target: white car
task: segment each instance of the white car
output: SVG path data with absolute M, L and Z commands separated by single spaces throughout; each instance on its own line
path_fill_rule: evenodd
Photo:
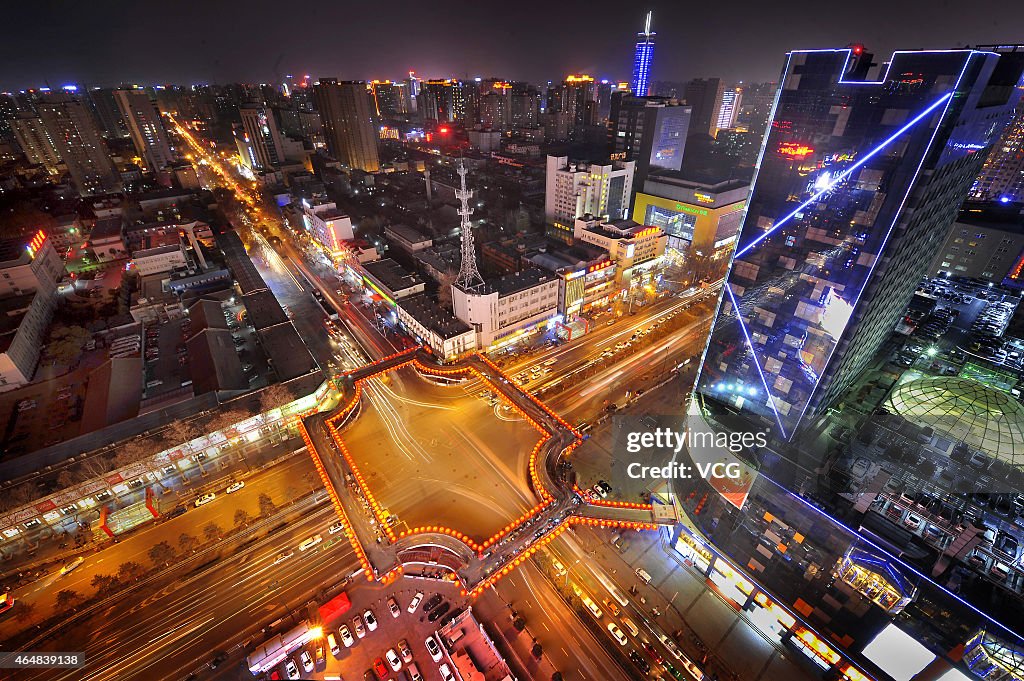
M 338 532 L 344 530 L 345 525 L 342 521 L 338 521 L 338 522 L 334 524 L 329 527 L 329 534 L 333 535 Z
M 610 632 L 613 637 L 617 640 L 619 644 L 623 646 L 627 645 L 627 639 L 625 635 L 619 627 L 614 623 L 609 623 L 607 626 L 608 631 Z
M 351 647 L 355 642 L 352 634 L 346 625 L 342 625 L 339 630 L 340 635 L 343 643 L 346 647 Z
M 363 624 L 361 619 L 358 615 L 353 618 L 352 622 L 355 632 L 356 636 L 361 639 L 366 636 L 366 631 Z
M 307 673 L 311 673 L 314 667 L 312 658 L 308 651 L 304 649 L 301 652 L 300 657 L 304 671 Z
M 378 624 L 372 611 L 368 610 L 363 613 L 363 618 L 369 631 L 376 631 Z
M 411 663 L 413 659 L 413 655 L 409 645 L 406 639 L 401 639 L 398 644 L 398 649 L 402 659 L 406 664 Z
M 322 542 L 322 535 L 317 534 L 304 540 L 298 547 L 300 551 L 305 551 L 317 545 Z
M 200 497 L 195 501 L 195 507 L 199 507 L 213 501 L 216 497 L 216 493 L 207 493 Z
M 237 491 L 243 488 L 245 485 L 244 481 L 237 481 L 232 483 L 226 488 L 225 492 L 229 494 Z
M 424 596 L 423 592 L 417 592 L 414 596 L 407 609 L 408 614 L 414 613 L 419 604 Z
M 66 575 L 79 567 L 84 561 L 84 557 L 77 557 L 70 562 L 62 567 L 60 571 L 60 576 Z
M 447 664 L 441 664 L 439 668 L 443 681 L 455 681 L 455 678 L 451 670 Z
M 286 675 L 289 680 L 293 680 L 300 679 L 300 676 L 298 668 L 294 660 L 290 656 L 286 661 L 285 667 Z
M 328 646 L 333 656 L 337 659 L 340 655 L 341 649 L 337 642 L 337 638 L 333 632 L 328 634 L 327 639 Z
M 432 635 L 425 640 L 425 646 L 433 661 L 436 662 L 440 661 L 442 654 L 440 649 L 436 641 Z
M 394 649 L 388 649 L 385 654 L 385 656 L 392 670 L 397 672 L 401 669 L 402 663 L 398 655 Z
M 390 611 L 393 618 L 397 618 L 400 616 L 401 610 L 399 606 L 393 597 L 388 597 L 387 601 L 387 605 Z

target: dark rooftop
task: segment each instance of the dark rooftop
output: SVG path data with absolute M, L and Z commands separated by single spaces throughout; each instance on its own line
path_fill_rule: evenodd
M 242 300 L 248 314 L 249 320 L 256 329 L 261 329 L 288 322 L 288 318 L 274 295 L 268 288 L 243 295 Z
M 472 331 L 471 327 L 457 318 L 450 312 L 434 303 L 430 298 L 424 295 L 416 295 L 398 301 L 399 307 L 408 313 L 421 324 L 435 333 L 444 340 Z
M 227 264 L 239 286 L 243 294 L 249 293 L 267 288 L 267 285 L 250 259 L 240 238 L 235 230 L 228 230 L 222 233 L 215 235 L 216 243 L 223 253 Z
M 370 263 L 366 263 L 362 266 L 366 272 L 389 291 L 394 292 L 425 284 L 423 279 L 414 273 L 410 273 L 395 261 L 389 258 Z
M 955 223 L 973 225 L 1017 233 L 1024 233 L 1024 203 L 1010 202 L 966 202 L 961 209 Z
M 270 360 L 280 381 L 286 381 L 312 372 L 318 369 L 316 362 L 290 322 L 256 330 L 260 341 Z

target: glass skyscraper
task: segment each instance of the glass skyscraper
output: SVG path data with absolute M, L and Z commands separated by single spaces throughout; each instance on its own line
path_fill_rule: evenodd
M 649 90 L 654 50 L 654 38 L 656 34 L 651 31 L 652 12 L 647 12 L 644 31 L 637 34 L 638 38 L 635 51 L 631 84 L 631 89 L 634 95 L 645 96 L 649 94 Z
M 998 139 L 1020 95 L 1021 60 L 982 50 L 917 51 L 895 52 L 877 80 L 867 77 L 871 59 L 859 46 L 847 49 L 792 52 L 787 56 L 731 268 L 697 380 L 696 395 L 708 413 L 742 413 L 768 425 L 783 440 L 790 439 L 807 416 L 821 412 L 849 387 L 889 334 L 950 227 L 992 143 Z

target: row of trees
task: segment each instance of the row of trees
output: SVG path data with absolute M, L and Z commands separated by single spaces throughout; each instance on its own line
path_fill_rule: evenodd
M 196 552 L 203 544 L 218 541 L 226 535 L 225 530 L 217 523 L 212 521 L 203 526 L 201 538 L 186 532 L 180 533 L 175 547 L 170 541 L 162 541 L 149 548 L 148 555 L 151 565 L 147 566 L 135 561 L 129 561 L 121 564 L 114 574 L 95 574 L 90 583 L 96 597 L 103 597 L 143 579 L 152 570 L 156 570 L 169 566 L 177 559 L 186 557 Z M 56 594 L 56 605 L 59 610 L 73 609 L 88 600 L 84 595 L 74 589 L 63 589 Z M 262 492 L 258 498 L 260 516 L 268 517 L 276 513 L 277 507 L 269 495 Z M 234 516 L 234 525 L 239 529 L 246 527 L 255 519 L 250 513 L 243 509 L 238 509 Z M 30 602 L 18 600 L 20 616 L 27 621 L 32 620 L 36 613 L 35 605 Z

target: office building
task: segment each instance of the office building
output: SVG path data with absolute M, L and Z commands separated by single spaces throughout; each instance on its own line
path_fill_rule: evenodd
M 95 119 L 88 107 L 80 100 L 64 93 L 56 93 L 45 98 L 37 107 L 40 119 L 56 151 L 65 165 L 74 185 L 81 195 L 113 193 L 121 190 L 121 181 Z
M 370 83 L 370 92 L 373 99 L 377 119 L 395 116 L 409 112 L 408 106 L 409 98 L 406 92 L 408 83 L 375 80 Z
M 30 238 L 17 238 L 0 241 L 0 392 L 19 387 L 32 379 L 56 303 L 57 283 L 64 274 L 63 262 L 45 233 L 39 231 Z
M 477 338 L 476 347 L 481 350 L 513 342 L 537 324 L 545 323 L 556 314 L 558 305 L 559 279 L 555 274 L 535 268 L 531 268 L 492 280 L 481 286 L 452 285 L 452 297 L 455 316 L 474 329 Z
M 561 114 L 571 136 L 576 136 L 584 127 L 597 125 L 598 119 L 597 88 L 592 77 L 585 74 L 568 75 L 562 83 L 548 89 L 545 113 L 551 115 Z
M 685 103 L 692 108 L 690 127 L 691 134 L 705 134 L 714 136 L 717 130 L 718 116 L 721 109 L 725 88 L 721 80 L 717 78 L 695 79 L 688 82 L 685 88 Z
M 719 131 L 733 128 L 736 122 L 742 102 L 742 88 L 738 86 L 724 89 L 721 103 L 716 118 L 716 128 L 715 135 Z
M 821 413 L 850 387 L 892 330 L 939 249 L 985 157 L 984 153 L 998 138 L 1020 96 L 1018 84 L 1024 64 L 992 52 L 969 50 L 896 52 L 877 82 L 866 77 L 872 56 L 859 48 L 791 52 L 787 57 L 773 119 L 769 125 L 728 280 L 697 382 L 696 393 L 708 412 L 737 411 L 770 429 L 780 441 L 790 440 L 805 421 Z
M 30 163 L 43 166 L 52 174 L 58 174 L 61 159 L 47 130 L 39 117 L 25 113 L 9 121 L 16 141 Z
M 128 128 L 114 95 L 115 90 L 111 88 L 103 88 L 95 87 L 88 90 L 88 98 L 105 137 L 109 139 L 125 138 L 129 136 Z
M 650 175 L 635 196 L 632 219 L 636 222 L 661 229 L 667 234 L 667 248 L 685 256 L 689 274 L 693 280 L 717 279 L 728 265 L 738 235 L 749 186 L 745 181 L 727 180 L 712 184 L 689 180 L 676 173 L 658 173 Z
M 638 97 L 622 92 L 616 92 L 612 96 L 609 124 L 609 148 L 614 156 L 636 162 L 634 186 L 642 186 L 650 170 L 680 170 L 691 117 L 691 108 L 674 99 L 658 97 Z
M 350 168 L 370 172 L 377 172 L 379 168 L 377 145 L 378 136 L 373 125 L 370 100 L 365 81 L 341 81 L 323 78 L 313 86 L 316 106 L 323 125 L 323 132 L 328 150 L 333 157 Z
M 339 210 L 334 202 L 329 201 L 321 195 L 310 199 L 301 199 L 303 225 L 314 241 L 319 244 L 332 259 L 338 260 L 344 258 L 348 250 L 345 242 L 354 239 L 354 231 L 351 218 Z
M 1020 106 L 1012 122 L 1006 129 L 998 143 L 994 145 L 971 191 L 972 199 L 989 200 L 1008 202 L 1024 202 L 1024 106 Z
M 113 94 L 123 121 L 126 125 L 137 152 L 151 172 L 160 170 L 171 164 L 174 158 L 168 141 L 168 137 L 156 105 L 151 101 L 147 92 L 141 89 L 117 89 Z
M 284 163 L 285 157 L 282 137 L 272 111 L 264 105 L 251 104 L 239 108 L 242 122 L 242 138 L 245 143 L 245 152 L 242 156 L 242 162 L 255 173 L 266 171 Z
M 632 193 L 635 165 L 633 161 L 609 161 L 601 163 L 593 163 L 585 161 L 572 161 L 567 157 L 547 156 L 546 168 L 545 220 L 557 229 L 570 235 L 576 217 L 588 214 L 615 219 L 623 219 L 629 207 Z
M 630 84 L 632 93 L 638 96 L 645 96 L 650 94 L 651 70 L 653 64 L 654 46 L 654 38 L 656 34 L 651 31 L 652 14 L 649 10 L 646 16 L 645 24 L 643 32 L 637 34 L 637 41 L 635 49 L 631 82 Z
M 967 202 L 963 206 L 944 243 L 934 260 L 930 274 L 979 279 L 997 284 L 1008 283 L 1019 287 L 1024 280 L 1021 276 L 1021 264 L 1024 260 L 1024 204 L 995 202 Z
M 607 220 L 584 214 L 574 221 L 573 237 L 578 241 L 596 246 L 607 253 L 609 260 L 615 264 L 615 280 L 626 289 L 639 273 L 658 266 L 666 250 L 667 236 L 661 228 L 643 225 L 628 219 Z

